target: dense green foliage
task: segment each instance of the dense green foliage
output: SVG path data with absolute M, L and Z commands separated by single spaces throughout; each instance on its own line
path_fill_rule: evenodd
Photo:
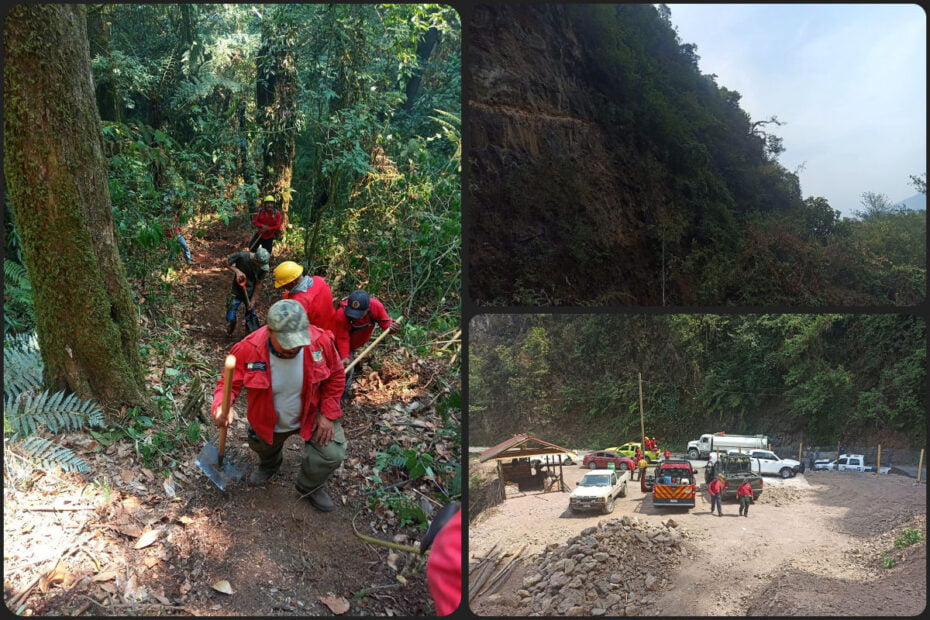
M 926 439 L 926 326 L 919 316 L 883 314 L 859 315 L 828 314 L 736 315 L 480 315 L 472 321 L 469 354 L 469 441 L 476 445 L 492 445 L 516 433 L 529 432 L 559 444 L 595 449 L 615 445 L 640 435 L 638 374 L 642 372 L 646 433 L 681 443 L 708 432 L 763 433 L 773 436 L 830 444 L 842 438 L 898 434 L 917 447 Z
M 89 18 L 92 55 L 110 170 L 110 187 L 121 250 L 134 284 L 148 297 L 164 288 L 161 278 L 180 256 L 171 231 L 176 218 L 181 225 L 231 217 L 254 209 L 256 199 L 278 181 L 263 164 L 263 151 L 281 131 L 292 133 L 296 146 L 291 184 L 281 190 L 290 206 L 285 244 L 299 250 L 293 258 L 346 292 L 361 286 L 408 313 L 419 314 L 432 327 L 448 328 L 457 324 L 460 271 L 459 112 L 460 69 L 459 28 L 455 10 L 432 5 L 99 5 Z M 256 98 L 272 87 L 256 72 L 263 55 L 286 54 L 293 79 L 293 111 L 274 101 L 261 108 Z M 418 45 L 431 34 L 436 41 L 428 51 Z
M 822 196 L 804 197 L 797 173 L 787 170 L 777 159 L 786 146 L 777 134 L 779 119 L 753 119 L 740 106 L 741 95 L 699 71 L 697 47 L 678 38 L 671 11 L 663 5 L 635 4 L 542 5 L 519 13 L 523 29 L 509 29 L 508 7 L 484 8 L 481 25 L 496 19 L 494 35 L 483 35 L 475 54 L 526 43 L 520 32 L 538 30 L 549 43 L 536 55 L 521 57 L 526 81 L 565 79 L 553 116 L 574 116 L 597 127 L 586 151 L 578 152 L 572 138 L 546 137 L 550 149 L 531 158 L 519 141 L 483 146 L 473 153 L 476 210 L 482 214 L 473 229 L 470 292 L 478 302 L 499 305 L 738 305 L 917 304 L 925 296 L 925 212 L 884 211 L 848 220 Z M 477 101 L 533 111 L 540 102 L 514 85 L 496 90 L 492 56 L 480 60 L 487 68 L 473 86 Z M 561 48 L 579 48 L 577 64 L 559 64 L 571 56 Z M 524 131 L 558 135 L 556 126 L 539 129 L 527 124 Z M 485 245 L 508 250 L 495 255 Z M 508 216 L 494 217 L 507 204 Z M 482 122 L 493 124 L 496 118 L 482 116 Z M 914 170 L 901 170 L 902 179 Z

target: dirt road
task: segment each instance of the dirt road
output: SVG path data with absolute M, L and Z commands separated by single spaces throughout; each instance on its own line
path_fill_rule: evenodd
M 679 568 L 669 579 L 669 586 L 651 597 L 643 615 L 905 615 L 921 613 L 926 603 L 925 542 L 891 554 L 897 564 L 889 569 L 882 566 L 883 552 L 894 549 L 894 539 L 906 527 L 915 527 L 926 533 L 926 486 L 908 478 L 844 472 L 815 472 L 789 479 L 766 477 L 764 491 L 747 518 L 739 517 L 735 501 L 724 502 L 724 516 L 711 515 L 704 491 L 693 510 L 653 508 L 650 497 L 636 490 L 617 502 L 613 515 L 572 515 L 568 510 L 567 493 L 517 494 L 479 516 L 469 529 L 469 555 L 473 559 L 489 552 L 496 543 L 504 547 L 527 543 L 525 555 L 544 552 L 548 544 L 561 543 L 603 520 L 631 516 L 659 525 L 672 517 L 689 538 Z M 520 589 L 526 566 L 538 565 L 542 555 L 526 560 L 499 592 L 509 593 L 493 601 L 474 601 L 471 608 L 479 615 L 526 615 L 530 609 L 512 593 Z M 578 467 L 565 467 L 566 481 L 572 489 L 585 470 Z

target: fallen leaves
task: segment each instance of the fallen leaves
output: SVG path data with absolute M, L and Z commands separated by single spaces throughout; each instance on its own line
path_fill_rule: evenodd
M 138 550 L 146 547 L 154 543 L 159 537 L 161 533 L 161 530 L 150 530 L 143 533 L 135 543 L 133 548 Z
M 212 584 L 212 588 L 217 591 L 231 596 L 234 592 L 229 582 L 224 579 Z
M 59 562 L 55 567 L 40 578 L 38 585 L 39 589 L 43 594 L 47 593 L 50 586 L 56 584 L 64 582 L 68 575 L 66 566 L 63 562 Z
M 333 614 L 338 615 L 346 613 L 350 607 L 348 600 L 343 597 L 337 597 L 334 593 L 329 593 L 329 595 L 325 597 L 320 597 L 319 601 L 325 605 Z

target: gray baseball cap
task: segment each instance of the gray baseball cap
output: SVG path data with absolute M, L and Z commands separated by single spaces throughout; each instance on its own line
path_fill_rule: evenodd
M 309 333 L 309 322 L 306 312 L 300 303 L 291 299 L 285 299 L 275 303 L 269 308 L 267 316 L 267 326 L 274 334 L 279 344 L 285 349 L 293 349 L 311 344 Z
M 264 267 L 268 266 L 270 255 L 268 251 L 263 247 L 259 247 L 255 253 L 255 257 L 257 262 Z

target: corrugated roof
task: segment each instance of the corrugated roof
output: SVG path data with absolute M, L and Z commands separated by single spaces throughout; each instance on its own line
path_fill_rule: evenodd
M 539 455 L 569 453 L 577 457 L 574 451 L 526 434 L 520 434 L 502 442 L 482 452 L 479 457 L 479 463 L 494 459 L 502 459 L 520 457 L 527 457 Z

